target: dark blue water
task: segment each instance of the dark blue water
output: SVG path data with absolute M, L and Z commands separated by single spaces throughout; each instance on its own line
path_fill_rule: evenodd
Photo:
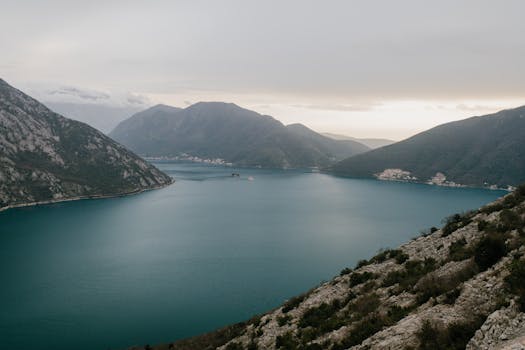
M 394 247 L 417 235 L 419 230 L 441 223 L 442 218 L 452 213 L 477 207 L 498 197 L 502 192 L 474 189 L 443 188 L 421 185 L 347 179 L 296 171 L 240 170 L 241 178 L 231 178 L 232 169 L 188 164 L 163 163 L 158 165 L 179 181 L 167 188 L 124 198 L 80 201 L 0 212 L 0 349 L 115 349 L 137 344 L 166 342 L 208 331 L 223 325 L 243 320 L 277 306 L 286 299 L 336 275 L 344 266 L 353 266 L 358 259 L 370 257 L 381 247 Z

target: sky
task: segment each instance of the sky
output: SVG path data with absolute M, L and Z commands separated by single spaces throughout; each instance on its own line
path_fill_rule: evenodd
M 525 104 L 525 20 L 525 1 L 443 0 L 439 1 L 267 0 L 149 1 L 121 0 L 1 0 L 0 23 L 0 77 L 17 87 L 33 93 L 42 99 L 68 99 L 74 94 L 85 103 L 141 104 L 145 106 L 160 103 L 183 107 L 199 101 L 226 101 L 272 116 L 286 124 L 300 122 L 318 131 L 343 134 L 359 137 L 380 137 L 399 140 L 439 124 Z

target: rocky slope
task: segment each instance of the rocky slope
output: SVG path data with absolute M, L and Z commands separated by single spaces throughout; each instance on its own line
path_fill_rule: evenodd
M 462 120 L 441 125 L 426 131 L 400 142 L 351 157 L 333 166 L 331 171 L 340 175 L 356 177 L 377 177 L 384 179 L 407 181 L 430 182 L 445 185 L 462 185 L 482 187 L 492 185 L 503 188 L 509 185 L 516 186 L 525 182 L 525 105 L 514 109 L 504 110 L 494 114 Z
M 385 250 L 369 260 L 359 262 L 354 269 L 345 268 L 338 277 L 286 302 L 281 307 L 245 322 L 197 337 L 149 348 L 154 349 L 221 349 L 225 350 L 248 349 L 439 349 L 524 349 L 525 340 L 525 185 L 514 192 L 478 210 L 449 217 L 442 229 L 432 228 L 422 235 L 394 250 Z
M 171 178 L 123 147 L 93 128 L 85 124 L 65 118 L 53 112 L 40 103 L 0 79 L 0 209 L 40 202 L 57 201 L 77 198 L 110 196 L 137 192 L 167 185 L 173 182 Z
M 367 151 L 368 147 L 351 140 L 334 140 L 319 134 L 300 124 L 285 126 L 280 122 L 269 116 L 265 116 L 230 103 L 214 102 L 200 102 L 183 109 L 159 105 L 137 114 L 119 124 L 109 135 L 140 155 L 156 157 L 172 157 L 189 156 L 207 159 L 219 159 L 241 166 L 257 166 L 271 168 L 287 168 L 322 167 L 330 165 L 349 156 Z

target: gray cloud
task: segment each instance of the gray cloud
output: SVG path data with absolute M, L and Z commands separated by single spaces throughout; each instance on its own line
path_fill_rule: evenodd
M 57 89 L 46 91 L 50 95 L 61 95 L 63 96 L 77 98 L 81 100 L 86 100 L 90 102 L 109 100 L 110 95 L 106 93 L 95 91 L 90 91 L 69 86 L 64 86 Z
M 459 104 L 455 107 L 460 111 L 475 112 L 489 113 L 494 111 L 495 110 L 501 110 L 505 108 L 503 107 L 494 106 L 480 105 L 475 105 Z
M 316 96 L 365 97 L 380 100 L 391 98 L 512 97 L 525 96 L 525 71 L 522 63 L 525 58 L 525 23 L 522 19 L 525 3 L 518 0 L 500 2 L 480 0 L 425 2 L 416 0 L 384 1 L 307 1 L 301 0 L 256 2 L 241 0 L 207 1 L 156 1 L 155 5 L 142 1 L 90 1 L 50 0 L 45 2 L 34 0 L 19 1 L 5 0 L 0 15 L 0 45 L 2 52 L 0 63 L 17 62 L 17 66 L 7 71 L 8 79 L 18 81 L 30 79 L 61 82 L 98 88 L 115 87 L 120 89 L 158 93 L 173 93 L 198 89 L 217 90 L 235 93 L 248 91 L 252 93 L 295 94 L 311 98 Z
M 381 106 L 381 103 L 371 103 L 349 104 L 326 104 L 304 105 L 293 105 L 293 107 L 299 108 L 303 108 L 317 110 L 340 111 L 353 111 L 351 112 L 360 111 L 368 111 L 373 109 L 376 107 Z

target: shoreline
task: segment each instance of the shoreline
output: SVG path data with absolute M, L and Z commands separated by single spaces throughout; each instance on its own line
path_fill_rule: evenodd
M 175 183 L 175 179 L 172 178 L 172 180 L 170 183 L 163 185 L 149 188 L 141 189 L 129 192 L 124 192 L 115 194 L 107 195 L 95 195 L 97 194 L 91 195 L 71 197 L 59 199 L 55 199 L 43 201 L 24 203 L 9 205 L 4 207 L 0 207 L 0 212 L 6 211 L 10 209 L 39 206 L 58 203 L 84 200 L 99 199 L 105 199 L 123 197 L 135 195 L 145 192 L 156 190 L 167 187 Z

